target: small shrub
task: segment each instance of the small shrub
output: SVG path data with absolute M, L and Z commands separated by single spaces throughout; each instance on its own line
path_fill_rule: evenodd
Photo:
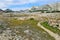
M 30 20 L 34 20 L 34 18 L 30 18 Z

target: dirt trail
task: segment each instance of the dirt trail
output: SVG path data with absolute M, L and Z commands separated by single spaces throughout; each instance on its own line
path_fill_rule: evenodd
M 44 27 L 40 24 L 40 23 L 39 21 L 37 25 L 41 28 L 45 30 L 45 31 L 49 33 L 49 35 L 50 35 L 56 39 L 54 40 L 60 40 L 60 36 L 57 34 L 56 34 L 49 30 Z

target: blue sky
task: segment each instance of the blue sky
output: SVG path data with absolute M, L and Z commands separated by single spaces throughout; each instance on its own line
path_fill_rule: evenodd
M 56 2 L 60 2 L 60 0 L 0 0 L 0 9 L 7 9 L 18 10 L 27 9 L 32 7 L 33 6 L 39 6 L 47 4 Z

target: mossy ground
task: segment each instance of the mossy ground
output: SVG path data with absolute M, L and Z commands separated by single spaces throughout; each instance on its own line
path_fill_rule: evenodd
M 8 24 L 10 28 L 18 27 L 22 27 L 24 28 L 17 29 L 18 31 L 22 31 L 22 35 L 23 33 L 24 35 L 23 30 L 28 29 L 26 27 L 28 26 L 30 27 L 28 28 L 34 32 L 33 34 L 37 35 L 41 37 L 39 38 L 42 38 L 42 40 L 56 40 L 52 37 L 45 31 L 39 27 L 38 28 L 37 23 L 40 21 L 34 20 L 29 20 L 31 19 L 27 20 L 23 20 L 11 19 L 10 21 L 9 19 L 9 24 Z M 25 27 L 23 26 L 27 26 Z M 18 32 L 17 34 L 19 34 Z M 39 34 L 36 34 L 37 33 Z M 33 35 L 33 36 L 34 36 L 35 35 Z

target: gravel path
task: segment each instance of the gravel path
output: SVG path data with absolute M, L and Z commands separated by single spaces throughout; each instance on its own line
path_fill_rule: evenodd
M 44 27 L 40 24 L 40 21 L 37 25 L 43 29 L 47 32 L 53 37 L 57 40 L 60 40 L 60 36 L 57 34 L 56 34 L 49 30 Z

